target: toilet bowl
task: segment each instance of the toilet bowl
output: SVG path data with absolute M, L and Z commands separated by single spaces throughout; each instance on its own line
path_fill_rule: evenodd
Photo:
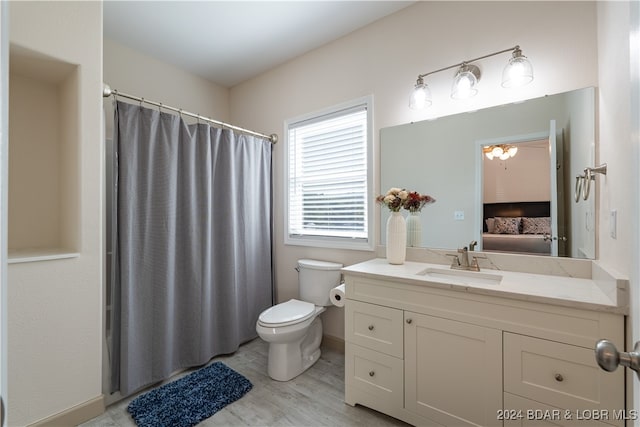
M 269 343 L 268 366 L 268 374 L 272 379 L 280 381 L 287 381 L 297 376 L 313 365 L 319 358 L 321 353 L 320 346 L 322 339 L 322 324 L 319 315 L 330 305 L 329 294 L 330 289 L 339 285 L 341 264 L 312 260 L 299 260 L 297 269 L 299 273 L 299 285 L 301 299 L 292 299 L 269 308 L 261 313 L 256 324 L 256 331 L 263 340 Z

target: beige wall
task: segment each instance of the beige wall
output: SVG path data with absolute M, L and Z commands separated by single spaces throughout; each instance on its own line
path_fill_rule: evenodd
M 633 187 L 633 180 L 638 178 L 633 171 L 639 168 L 631 154 L 632 150 L 629 95 L 631 90 L 629 74 L 629 4 L 625 2 L 598 2 L 598 9 L 599 97 L 599 141 L 597 153 L 597 163 L 608 163 L 607 177 L 597 177 L 602 189 L 599 194 L 599 235 L 598 250 L 599 257 L 605 264 L 625 275 L 629 275 L 633 266 L 639 261 L 632 258 L 633 236 L 631 231 L 638 227 L 638 218 L 633 218 L 632 211 L 634 200 L 629 192 Z M 612 238 L 609 233 L 610 221 L 610 213 L 613 209 L 617 211 L 617 238 Z
M 103 303 L 102 292 L 102 256 L 103 138 L 101 130 L 102 36 L 102 5 L 98 2 L 10 2 L 10 42 L 70 64 L 79 64 L 81 68 L 78 78 L 80 124 L 69 133 L 61 133 L 77 140 L 80 147 L 75 161 L 70 163 L 60 160 L 64 167 L 77 168 L 76 183 L 79 192 L 75 197 L 80 200 L 76 227 L 79 231 L 78 258 L 15 264 L 9 264 L 7 289 L 8 390 L 7 394 L 8 426 L 26 425 L 60 413 L 73 407 L 101 400 L 102 336 Z M 39 118 L 33 116 L 33 126 L 37 126 Z
M 103 47 L 104 75 L 104 82 L 119 91 L 158 102 L 221 121 L 229 122 L 229 90 L 190 73 L 174 65 L 159 61 L 108 39 L 104 39 Z M 111 137 L 113 124 L 111 104 L 113 98 L 107 98 L 104 103 L 106 118 L 105 122 L 107 137 Z
M 547 201 L 551 199 L 549 154 L 548 141 L 546 140 L 534 146 L 530 144 L 522 143 L 517 145 L 518 149 L 516 156 L 506 161 L 501 161 L 495 158 L 491 160 L 483 157 L 483 181 L 484 185 L 483 194 L 483 203 L 519 202 L 534 201 Z
M 13 248 L 60 247 L 60 211 L 61 195 L 59 178 L 60 174 L 60 163 L 57 158 L 60 148 L 60 122 L 61 118 L 58 94 L 58 85 L 12 72 L 10 79 L 10 101 L 9 108 L 11 112 L 10 133 L 9 140 L 13 142 L 9 148 L 9 157 L 12 161 L 9 173 L 9 214 L 8 241 L 9 253 Z M 38 118 L 38 126 L 34 126 L 34 117 Z M 42 185 L 43 178 L 47 180 L 46 185 Z
M 598 85 L 596 2 L 420 2 L 236 87 L 231 90 L 231 118 L 234 123 L 268 133 L 279 132 L 282 138 L 283 120 L 369 94 L 374 94 L 374 152 L 378 154 L 378 133 L 380 128 L 530 98 Z M 428 78 L 435 104 L 428 113 L 414 112 L 408 108 L 408 97 L 418 75 L 467 59 L 510 47 L 520 45 L 533 64 L 536 78 L 532 84 L 515 91 L 505 91 L 500 86 L 501 73 L 508 56 L 499 56 L 482 61 L 480 65 L 483 74 L 479 94 L 469 102 L 455 102 L 448 97 L 454 72 L 441 72 Z M 374 253 L 290 246 L 283 244 L 284 169 L 283 142 L 274 150 L 275 226 L 276 281 L 279 301 L 297 296 L 297 276 L 293 269 L 298 258 L 314 258 L 351 264 L 371 258 Z M 343 338 L 343 312 L 332 307 L 324 316 L 326 333 Z M 378 173 L 380 159 L 375 158 L 375 192 L 380 193 Z M 375 209 L 377 230 L 379 230 L 379 209 Z M 572 74 L 567 70 L 580 70 Z

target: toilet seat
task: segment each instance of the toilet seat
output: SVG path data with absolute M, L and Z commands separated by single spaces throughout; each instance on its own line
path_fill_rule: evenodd
M 273 306 L 261 313 L 258 320 L 261 325 L 267 327 L 279 327 L 293 325 L 304 321 L 315 315 L 315 305 L 308 302 L 292 299 L 290 300 Z

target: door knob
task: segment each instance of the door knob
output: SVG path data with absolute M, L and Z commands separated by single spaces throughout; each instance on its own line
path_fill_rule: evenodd
M 596 361 L 601 368 L 609 372 L 614 372 L 619 365 L 627 367 L 635 371 L 640 379 L 640 341 L 636 343 L 632 352 L 619 352 L 613 343 L 607 340 L 601 340 L 596 343 L 595 351 Z

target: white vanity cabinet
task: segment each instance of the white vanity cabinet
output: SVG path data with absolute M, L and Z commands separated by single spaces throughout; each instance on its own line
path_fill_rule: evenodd
M 346 287 L 345 316 L 345 402 L 351 405 L 361 404 L 415 425 L 443 426 L 562 425 L 624 425 L 625 397 L 624 369 L 611 373 L 600 370 L 595 361 L 593 347 L 598 339 L 606 337 L 623 349 L 624 315 L 592 309 L 573 308 L 490 295 L 481 295 L 433 287 L 427 284 L 377 275 L 355 274 L 344 271 Z

